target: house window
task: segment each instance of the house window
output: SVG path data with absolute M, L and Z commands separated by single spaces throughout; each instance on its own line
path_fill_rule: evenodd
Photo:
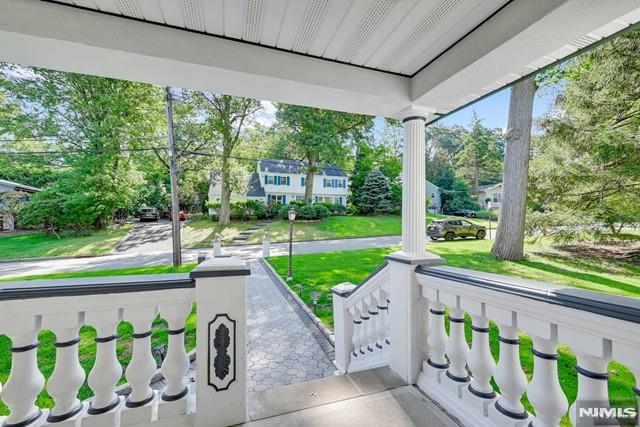
M 267 201 L 269 205 L 280 204 L 286 204 L 286 196 L 284 195 L 276 195 L 270 194 L 268 195 L 267 196 Z
M 495 203 L 499 203 L 500 201 L 500 195 L 498 193 L 494 193 L 493 196 L 493 202 Z
M 272 176 L 265 175 L 265 184 L 275 184 L 275 178 L 276 177 Z

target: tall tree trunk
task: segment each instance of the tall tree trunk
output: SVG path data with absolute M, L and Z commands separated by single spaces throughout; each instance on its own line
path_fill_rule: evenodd
M 508 260 L 521 260 L 524 256 L 524 239 L 528 176 L 530 151 L 533 102 L 536 89 L 535 76 L 512 86 L 511 93 L 506 139 L 506 150 L 504 163 L 503 186 L 503 198 L 500 211 L 499 224 L 495 241 L 491 253 L 499 259 Z
M 305 204 L 312 204 L 313 192 L 314 174 L 316 166 L 315 163 L 315 159 L 312 157 L 307 157 L 307 167 L 305 181 L 305 197 L 304 195 Z
M 227 147 L 227 144 L 224 144 L 223 151 L 221 171 L 221 205 L 218 214 L 219 218 L 218 221 L 219 225 L 228 225 L 230 222 L 230 215 L 231 211 L 230 204 L 231 193 L 230 182 L 230 174 L 229 155 Z

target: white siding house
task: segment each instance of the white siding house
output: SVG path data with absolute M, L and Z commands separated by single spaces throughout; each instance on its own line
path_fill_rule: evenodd
M 286 204 L 292 201 L 304 199 L 306 174 L 305 169 L 306 164 L 300 161 L 288 160 L 263 159 L 258 161 L 256 171 L 251 174 L 248 181 L 248 189 L 244 196 L 232 195 L 232 199 L 248 199 L 259 200 L 265 203 L 277 203 Z M 318 174 L 314 175 L 313 192 L 313 203 L 326 203 L 346 205 L 348 193 L 348 178 L 345 172 L 334 166 L 324 166 Z M 218 176 L 212 175 L 209 193 L 209 200 L 220 200 L 221 194 Z
M 13 215 L 8 211 L 7 201 L 3 196 L 3 194 L 17 192 L 23 194 L 22 201 L 25 202 L 28 200 L 30 194 L 41 191 L 39 188 L 29 186 L 6 180 L 0 179 L 0 231 L 9 231 L 14 229 L 15 227 Z
M 441 194 L 441 189 L 437 186 L 429 181 L 426 181 L 426 193 L 427 201 L 429 202 L 428 207 L 428 211 L 431 213 L 442 213 Z
M 484 185 L 478 187 L 478 196 L 477 194 L 478 201 L 483 210 L 487 210 L 500 209 L 502 201 L 502 197 L 503 187 L 501 182 L 497 184 Z

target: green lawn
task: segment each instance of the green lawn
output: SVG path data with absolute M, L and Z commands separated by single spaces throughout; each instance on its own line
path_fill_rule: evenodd
M 112 251 L 115 246 L 127 233 L 132 226 L 128 224 L 117 228 L 93 232 L 87 235 L 69 234 L 64 234 L 59 238 L 53 235 L 47 235 L 40 232 L 29 233 L 0 237 L 0 259 L 10 259 L 33 258 L 55 256 L 87 256 L 107 254 Z
M 394 215 L 387 216 L 336 216 L 317 221 L 296 220 L 294 224 L 294 241 L 306 241 L 347 238 L 401 235 L 401 217 Z M 185 247 L 210 246 L 216 232 L 221 232 L 222 244 L 228 244 L 241 232 L 255 225 L 258 221 L 235 221 L 227 227 L 220 227 L 215 222 L 208 220 L 187 221 L 183 229 L 183 243 Z M 267 223 L 265 227 L 258 230 L 251 234 L 246 242 L 248 244 L 260 244 L 263 239 L 265 229 L 269 232 L 271 242 L 286 242 L 289 238 L 289 222 L 284 220 L 275 220 Z M 441 215 L 428 214 L 427 222 L 430 223 L 433 219 L 445 217 Z M 480 220 L 473 220 L 477 222 L 483 222 Z
M 178 268 L 166 266 L 134 268 L 83 272 L 79 273 L 65 273 L 23 277 L 18 279 L 25 280 L 102 276 L 156 274 L 180 272 L 187 272 L 195 267 L 196 263 L 190 263 Z M 40 346 L 38 350 L 38 365 L 45 378 L 49 378 L 55 366 L 55 335 L 47 330 L 42 330 L 39 335 Z M 90 326 L 82 326 L 80 333 L 81 340 L 79 346 L 80 363 L 88 376 L 95 359 L 96 345 L 94 339 L 96 334 L 95 329 Z M 130 360 L 132 351 L 132 326 L 126 322 L 122 322 L 118 328 L 119 338 L 117 342 L 117 350 L 118 358 L 124 369 Z M 6 383 L 11 366 L 10 340 L 5 336 L 0 336 L 0 383 Z M 152 348 L 156 348 L 167 345 L 166 321 L 158 317 L 153 323 Z M 191 352 L 195 347 L 196 320 L 194 307 L 191 314 L 186 323 L 185 341 L 187 350 Z M 42 391 L 37 400 L 37 405 L 41 407 L 52 407 L 54 402 L 46 391 Z M 85 399 L 91 397 L 92 393 L 85 381 L 79 393 L 79 399 Z M 9 414 L 8 408 L 0 401 L 0 416 Z M 120 383 L 126 382 L 126 378 L 122 377 Z
M 234 221 L 229 226 L 223 227 L 219 226 L 216 222 L 205 219 L 203 220 L 191 220 L 187 221 L 182 229 L 182 243 L 185 248 L 198 247 L 210 247 L 215 237 L 215 234 L 219 232 L 221 235 L 221 240 L 223 244 L 229 244 L 238 234 L 254 225 L 257 221 Z
M 598 259 L 563 259 L 552 251 L 546 255 L 532 254 L 546 248 L 540 243 L 527 246 L 528 256 L 526 260 L 518 262 L 500 261 L 489 255 L 492 241 L 460 240 L 451 242 L 438 242 L 429 245 L 429 250 L 445 258 L 448 265 L 548 282 L 614 294 L 640 298 L 640 267 L 636 265 Z M 334 285 L 346 281 L 358 284 L 383 262 L 384 256 L 399 248 L 383 248 L 307 255 L 298 255 L 293 258 L 293 285 L 303 285 L 302 298 L 310 306 L 310 292 L 318 291 L 322 292 L 319 305 L 323 307 L 317 312 L 323 323 L 331 327 L 333 321 L 328 290 Z M 609 381 L 609 392 L 613 403 L 624 401 L 629 402 L 635 399 L 633 391 L 634 377 L 628 369 L 613 361 L 608 367 L 612 377 Z M 572 403 L 577 393 L 576 360 L 571 350 L 565 346 L 559 346 L 559 373 L 561 386 Z M 524 370 L 530 380 L 533 371 L 533 360 L 531 352 L 531 341 L 527 336 L 521 335 L 521 362 Z M 269 258 L 269 262 L 283 278 L 286 274 L 287 256 Z M 497 361 L 499 352 L 498 329 L 492 323 L 490 336 L 491 350 Z M 471 342 L 470 320 L 467 315 L 466 333 L 468 342 Z M 533 410 L 525 395 L 523 402 L 528 410 Z M 570 425 L 566 416 L 561 424 Z

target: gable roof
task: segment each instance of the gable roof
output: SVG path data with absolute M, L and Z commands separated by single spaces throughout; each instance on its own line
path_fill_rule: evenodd
M 247 191 L 246 196 L 251 197 L 265 197 L 265 191 L 261 184 L 259 173 L 253 172 L 250 177 Z
M 39 192 L 42 190 L 39 188 L 30 186 L 2 179 L 0 179 L 0 185 L 2 185 L 10 187 L 14 187 L 16 191 L 35 192 Z
M 301 174 L 305 173 L 303 168 L 307 166 L 306 162 L 295 160 L 269 159 L 262 159 L 258 161 L 258 170 L 261 172 L 294 174 Z M 338 167 L 333 165 L 326 165 L 321 168 L 321 174 L 328 176 L 334 176 L 347 177 L 346 173 Z
M 493 189 L 497 187 L 502 186 L 502 183 L 495 183 L 497 184 L 492 184 L 482 185 L 478 186 L 478 192 L 485 192 L 489 190 Z

